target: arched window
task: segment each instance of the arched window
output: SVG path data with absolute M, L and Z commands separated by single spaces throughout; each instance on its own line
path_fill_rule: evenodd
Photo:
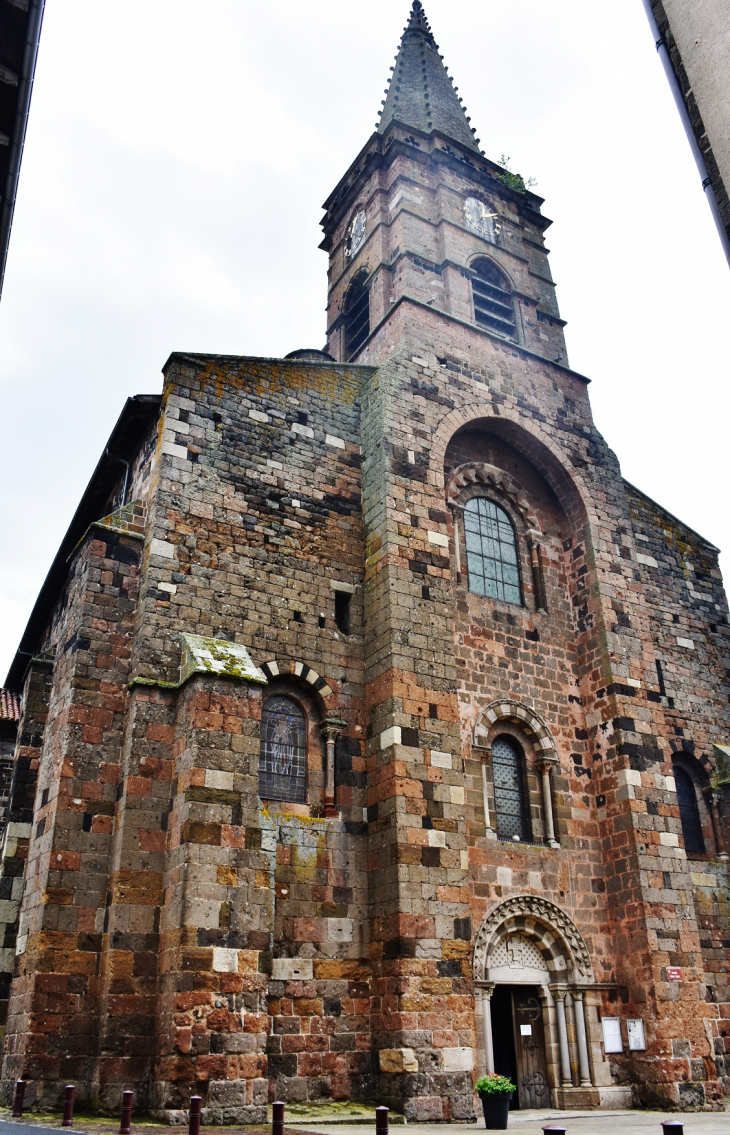
M 675 764 L 674 772 L 679 808 L 681 824 L 686 853 L 704 854 L 706 850 L 702 829 L 695 784 L 694 780 L 687 771 Z
M 507 513 L 489 498 L 475 497 L 468 501 L 464 510 L 464 523 L 469 589 L 477 594 L 517 604 L 522 604 L 516 538 L 512 523 Z
M 306 726 L 304 714 L 296 702 L 287 697 L 276 695 L 265 700 L 262 712 L 259 769 L 259 794 L 261 798 L 293 802 L 306 802 Z
M 345 343 L 345 355 L 348 360 L 354 357 L 363 346 L 370 332 L 369 299 L 369 290 L 366 286 L 367 273 L 363 270 L 354 277 L 346 294 L 344 307 Z
M 513 299 L 509 283 L 503 273 L 489 259 L 478 259 L 471 265 L 475 274 L 472 281 L 475 317 L 475 322 L 511 339 L 516 339 L 516 329 Z
M 523 773 L 523 756 L 516 742 L 509 737 L 503 735 L 496 738 L 492 744 L 492 766 L 497 839 L 508 841 L 529 841 L 531 837 L 531 827 L 526 804 Z

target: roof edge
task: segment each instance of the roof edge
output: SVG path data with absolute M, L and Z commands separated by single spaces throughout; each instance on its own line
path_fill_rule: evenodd
M 109 494 L 120 478 L 120 464 L 118 458 L 130 459 L 158 416 L 162 399 L 160 395 L 138 395 L 128 398 L 85 490 L 37 597 L 6 679 L 5 686 L 16 693 L 21 690 L 28 663 L 36 652 L 38 641 L 44 631 L 68 576 L 68 559 L 91 524 L 97 520 Z
M 638 495 L 649 502 L 673 521 L 680 525 L 702 542 L 707 548 L 717 554 L 721 554 L 721 549 L 716 546 L 704 537 L 689 525 L 660 504 L 646 493 L 636 486 L 626 478 L 622 478 L 625 485 Z

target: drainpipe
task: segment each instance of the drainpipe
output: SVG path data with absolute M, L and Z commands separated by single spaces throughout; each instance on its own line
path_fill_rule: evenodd
M 659 54 L 673 94 L 675 102 L 700 174 L 703 189 L 707 198 L 721 241 L 726 258 L 730 266 L 730 237 L 723 222 L 717 200 L 703 155 L 695 135 L 688 109 L 684 99 L 679 78 L 676 72 L 666 43 L 659 29 L 650 0 L 642 0 L 654 38 L 656 48 Z
M 10 145 L 9 162 L 0 218 L 0 296 L 3 286 L 10 235 L 18 187 L 20 169 L 23 152 L 45 3 L 45 0 L 29 0 L 24 51 L 19 80 L 18 100 L 13 134 Z

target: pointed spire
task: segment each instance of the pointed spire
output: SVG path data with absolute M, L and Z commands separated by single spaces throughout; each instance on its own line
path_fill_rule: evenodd
M 411 12 L 403 36 L 377 128 L 379 133 L 383 134 L 392 121 L 396 120 L 427 133 L 436 129 L 474 151 L 480 152 L 462 102 L 443 62 L 420 0 L 413 0 Z

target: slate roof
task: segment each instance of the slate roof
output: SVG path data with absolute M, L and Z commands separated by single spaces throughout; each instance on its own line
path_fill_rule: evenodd
M 395 119 L 425 133 L 437 130 L 479 154 L 479 147 L 459 96 L 444 64 L 420 0 L 413 0 L 412 10 L 401 40 L 400 47 L 377 129 L 382 134 Z
M 0 688 L 0 720 L 18 721 L 20 717 L 20 701 L 17 695 L 11 690 L 4 688 Z

